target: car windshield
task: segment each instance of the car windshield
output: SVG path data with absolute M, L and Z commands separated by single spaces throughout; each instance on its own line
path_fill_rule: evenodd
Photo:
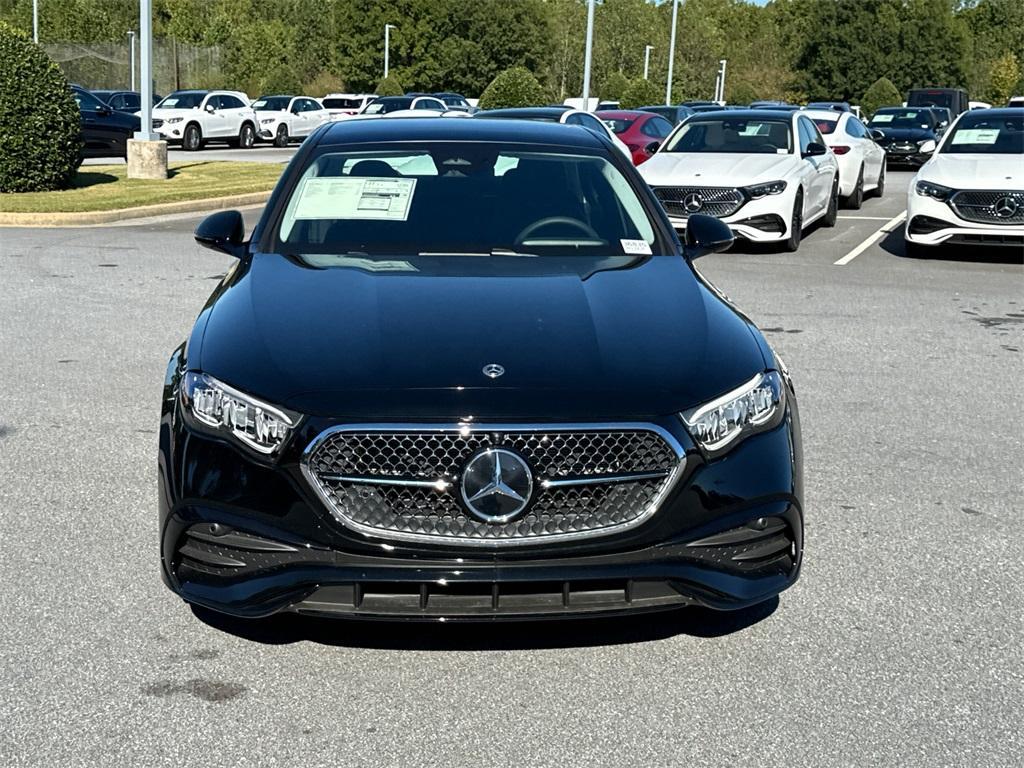
M 540 151 L 530 145 L 438 142 L 373 151 L 328 151 L 310 160 L 293 190 L 273 235 L 274 251 L 323 265 L 313 254 L 360 259 L 432 257 L 551 256 L 630 257 L 651 254 L 656 232 L 636 191 L 610 161 L 598 155 Z
M 1024 154 L 1024 117 L 1018 116 L 988 117 L 968 115 L 959 121 L 943 145 L 941 152 L 955 154 L 994 154 L 1017 155 Z
M 358 109 L 363 103 L 363 99 L 353 98 L 345 98 L 336 97 L 332 98 L 324 98 L 322 101 L 324 108 L 345 109 Z
M 188 92 L 181 91 L 172 93 L 163 99 L 156 107 L 159 108 L 192 109 L 198 108 L 201 104 L 206 94 L 203 92 Z
M 919 109 L 883 110 L 874 114 L 869 124 L 872 127 L 906 129 L 931 129 L 934 125 L 934 116 L 930 109 L 923 108 Z
M 369 104 L 364 111 L 364 114 L 384 114 L 395 111 L 409 109 L 412 103 L 412 98 L 402 98 L 396 97 L 376 100 Z
M 764 153 L 787 154 L 792 150 L 791 127 L 789 121 L 749 118 L 721 118 L 691 119 L 670 138 L 663 151 L 695 153 Z
M 835 133 L 838 124 L 838 120 L 833 120 L 825 118 L 813 118 L 813 121 L 822 135 Z
M 290 102 L 290 97 L 284 96 L 279 97 L 264 97 L 257 100 L 252 105 L 254 109 L 261 111 L 286 111 Z

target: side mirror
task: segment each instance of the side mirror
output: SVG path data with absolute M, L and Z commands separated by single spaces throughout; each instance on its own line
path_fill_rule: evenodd
M 204 247 L 239 258 L 243 257 L 245 253 L 244 237 L 245 233 L 242 215 L 237 210 L 229 210 L 212 214 L 202 221 L 196 229 L 194 234 L 195 242 Z
M 809 142 L 803 156 L 805 159 L 806 157 L 821 156 L 827 154 L 827 150 L 826 146 L 818 142 Z
M 726 251 L 733 243 L 735 238 L 730 228 L 720 220 L 714 217 L 703 214 L 694 214 L 689 217 L 684 237 L 685 253 L 691 260 L 710 253 Z
M 870 136 L 874 141 L 879 141 L 885 138 L 885 135 L 883 131 L 876 129 L 870 129 Z
M 110 115 L 112 111 L 111 109 L 103 105 L 98 105 L 94 108 L 96 113 L 102 116 Z
M 205 107 L 205 111 L 208 113 L 212 114 L 216 111 L 215 107 L 211 104 L 207 104 Z
M 644 151 L 649 155 L 656 153 L 660 146 L 660 142 L 656 141 L 652 141 L 644 147 Z
M 298 107 L 294 107 L 290 110 L 292 114 L 297 115 L 301 112 L 300 111 Z

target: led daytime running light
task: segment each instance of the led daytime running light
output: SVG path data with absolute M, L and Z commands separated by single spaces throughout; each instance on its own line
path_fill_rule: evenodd
M 280 449 L 299 420 L 298 415 L 286 412 L 249 396 L 208 375 L 191 372 L 185 375 L 182 386 L 182 398 L 189 414 L 198 422 L 219 432 L 227 433 L 250 448 L 262 454 L 271 455 Z
M 711 402 L 681 414 L 684 422 L 694 439 L 709 453 L 718 453 L 743 436 L 769 424 L 781 410 L 784 398 L 784 390 L 780 375 L 775 370 L 763 374 L 759 374 L 747 383 Z

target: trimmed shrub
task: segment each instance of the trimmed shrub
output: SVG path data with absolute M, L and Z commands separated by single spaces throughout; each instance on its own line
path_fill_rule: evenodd
M 902 104 L 903 98 L 893 83 L 885 77 L 881 77 L 872 84 L 863 95 L 860 105 L 865 117 L 869 118 L 879 109 L 886 106 L 898 106 Z
M 485 89 L 480 98 L 479 105 L 481 109 L 494 109 L 537 106 L 545 104 L 548 100 L 544 90 L 531 72 L 524 67 L 518 66 L 506 70 L 498 74 Z
M 0 192 L 25 192 L 63 189 L 69 186 L 81 161 L 80 153 L 82 146 L 80 113 L 63 73 L 41 48 L 30 41 L 28 37 L 0 21 L 0 111 Z
M 633 81 L 623 93 L 620 99 L 620 109 L 634 109 L 638 107 L 661 104 L 664 99 L 664 90 L 650 81 L 641 78 Z
M 379 81 L 374 92 L 379 96 L 401 96 L 405 94 L 405 89 L 395 75 L 389 73 L 389 76 Z
M 630 81 L 622 72 L 614 71 L 600 83 L 598 94 L 602 100 L 609 101 L 620 100 L 622 95 L 630 85 Z

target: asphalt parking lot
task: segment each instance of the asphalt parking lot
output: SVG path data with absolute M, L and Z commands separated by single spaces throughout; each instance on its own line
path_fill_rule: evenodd
M 689 765 L 890 766 L 1019 765 L 1024 748 L 1020 719 L 1024 690 L 1024 468 L 1024 273 L 1019 252 L 959 251 L 924 261 L 904 257 L 900 227 L 858 249 L 903 210 L 909 173 L 892 173 L 886 197 L 842 213 L 836 229 L 813 228 L 795 255 L 744 246 L 697 262 L 701 270 L 763 328 L 791 369 L 801 403 L 806 458 L 807 548 L 802 580 L 779 600 L 735 616 L 695 610 L 616 621 L 483 626 L 376 625 L 301 621 L 293 616 L 252 626 L 198 617 L 162 586 L 157 572 L 156 433 L 164 364 L 231 260 L 193 245 L 194 217 L 71 230 L 0 229 L 0 599 L 4 619 L 0 634 L 0 766 Z

